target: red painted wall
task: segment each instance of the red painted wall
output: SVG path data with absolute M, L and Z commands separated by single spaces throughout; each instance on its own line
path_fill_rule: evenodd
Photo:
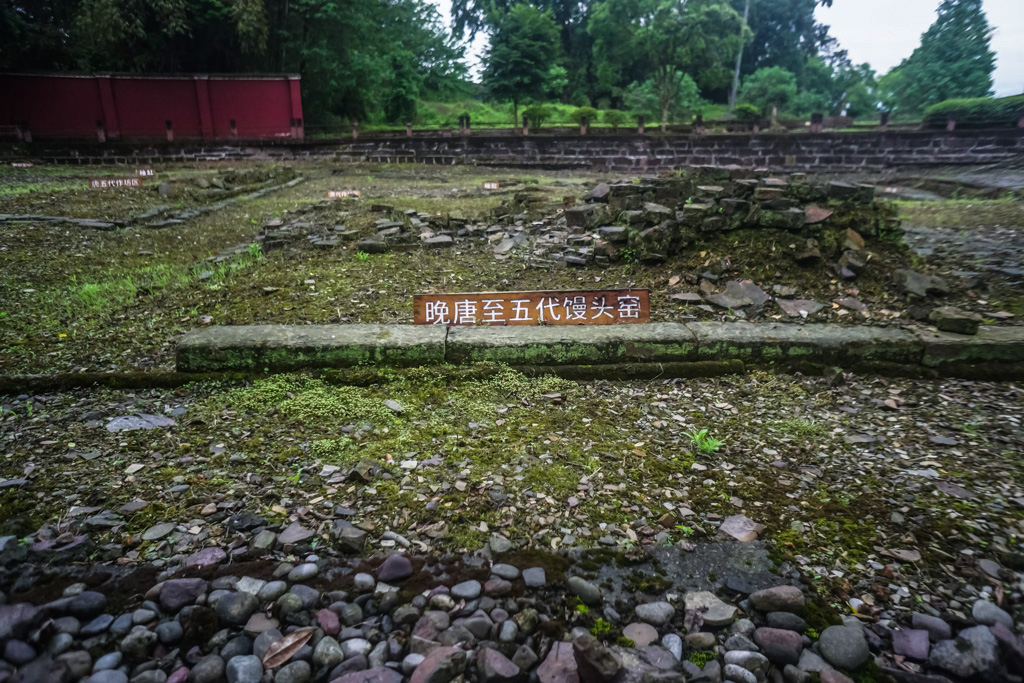
M 214 136 L 219 137 L 230 137 L 230 120 L 236 120 L 239 138 L 246 139 L 287 136 L 289 129 L 280 129 L 279 122 L 289 123 L 291 117 L 291 100 L 289 81 L 262 82 L 257 88 L 251 82 L 233 81 L 210 81 L 210 96 Z
M 17 125 L 26 122 L 34 138 L 97 138 L 96 121 L 102 121 L 108 138 L 167 140 L 166 120 L 172 121 L 174 139 L 233 139 L 230 121 L 236 120 L 238 139 L 302 138 L 302 111 L 298 77 L 280 76 L 264 77 L 242 76 L 121 76 L 91 75 L 87 76 L 0 74 L 0 125 Z M 301 120 L 297 127 L 292 124 L 295 119 Z

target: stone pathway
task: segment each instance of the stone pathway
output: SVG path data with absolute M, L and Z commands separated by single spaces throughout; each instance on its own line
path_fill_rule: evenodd
M 1024 283 L 1024 230 L 1015 226 L 1002 226 L 964 229 L 928 227 L 905 225 L 905 241 L 916 253 L 932 263 L 938 263 L 955 269 L 953 273 L 972 283 L 982 283 L 993 276 L 1001 276 L 1018 285 Z

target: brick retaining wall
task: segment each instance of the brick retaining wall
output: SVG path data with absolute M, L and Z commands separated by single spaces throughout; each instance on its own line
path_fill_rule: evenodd
M 27 156 L 45 163 L 129 164 L 180 161 L 208 161 L 242 159 L 314 159 L 395 163 L 400 162 L 450 165 L 461 164 L 548 168 L 580 168 L 638 173 L 690 166 L 741 166 L 787 171 L 842 172 L 989 164 L 1024 159 L 1024 129 L 942 132 L 930 131 L 759 135 L 677 136 L 672 137 L 625 135 L 618 136 L 442 137 L 387 138 L 346 141 L 240 143 L 236 145 L 170 144 L 161 145 L 37 143 L 15 147 L 0 156 L 9 160 Z

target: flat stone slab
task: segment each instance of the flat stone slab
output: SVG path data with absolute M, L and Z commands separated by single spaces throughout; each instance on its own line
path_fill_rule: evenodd
M 407 367 L 441 364 L 445 362 L 445 344 L 446 332 L 445 328 L 368 324 L 350 325 L 322 325 L 296 326 L 278 325 L 214 327 L 193 330 L 185 334 L 178 344 L 176 355 L 177 367 L 180 372 L 247 371 L 285 371 L 306 368 L 346 368 L 365 364 L 396 367 Z
M 571 326 L 530 327 L 522 326 L 498 327 L 454 327 L 449 330 L 446 355 L 448 362 L 459 364 L 482 362 L 506 363 L 510 365 L 589 365 L 619 363 L 664 362 L 679 362 L 695 360 L 697 356 L 696 338 L 688 325 L 676 323 L 656 323 L 643 325 Z
M 899 329 L 861 326 L 817 325 L 797 325 L 766 323 L 734 323 L 699 322 L 687 324 L 697 336 L 700 360 L 739 359 L 745 361 L 768 364 L 775 362 L 800 360 L 821 363 L 840 364 L 864 361 L 877 361 L 916 365 L 920 364 L 925 344 L 911 333 Z
M 944 365 L 957 364 L 1024 363 L 1024 327 L 983 327 L 979 328 L 978 335 L 964 335 L 940 332 L 919 332 L 918 336 L 924 345 L 923 365 L 930 367 L 940 367 Z

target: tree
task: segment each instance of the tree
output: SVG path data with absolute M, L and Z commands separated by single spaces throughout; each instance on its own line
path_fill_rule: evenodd
M 796 98 L 797 92 L 796 76 L 782 67 L 769 67 L 761 69 L 744 79 L 739 98 L 740 102 L 752 104 L 763 112 L 771 111 L 774 106 L 780 110 Z
M 696 83 L 690 75 L 681 73 L 677 71 L 660 67 L 650 80 L 653 91 L 656 95 L 661 116 L 661 122 L 662 132 L 665 132 L 669 116 L 685 116 L 692 112 L 701 102 L 700 92 Z
M 512 100 L 514 125 L 518 120 L 518 108 L 520 103 L 529 98 L 542 97 L 547 86 L 552 64 L 558 53 L 558 29 L 548 12 L 542 12 L 526 3 L 519 3 L 495 18 L 490 44 L 485 58 L 486 66 L 482 75 L 482 82 L 494 98 Z
M 701 88 L 718 88 L 727 84 L 731 73 L 730 65 L 737 51 L 751 36 L 742 19 L 727 3 L 716 0 L 602 0 L 594 8 L 588 30 L 593 38 L 596 73 L 599 84 L 616 96 L 623 92 L 627 83 L 649 83 L 659 101 L 663 130 L 667 123 L 668 114 L 679 90 L 687 85 L 683 75 L 687 75 Z
M 733 113 L 736 103 L 737 98 L 741 72 L 743 51 L 742 45 L 737 51 L 736 61 L 734 71 L 734 76 L 729 98 L 728 102 L 730 113 Z M 745 0 L 743 16 L 744 23 L 748 23 L 751 0 Z
M 914 52 L 883 79 L 882 84 L 887 102 L 899 115 L 918 115 L 931 105 L 947 99 L 984 97 L 992 94 L 995 56 L 990 46 L 991 29 L 982 6 L 982 0 L 942 0 L 937 10 L 937 19 L 922 36 L 921 44 Z
M 828 35 L 828 27 L 818 23 L 815 17 L 815 8 L 820 5 L 830 6 L 832 0 L 752 0 L 747 21 L 754 37 L 747 44 L 741 58 L 741 71 L 744 76 L 766 67 L 780 66 L 790 71 L 797 77 L 798 85 L 802 86 L 803 69 L 808 58 L 835 49 L 835 41 Z M 745 11 L 747 0 L 730 0 L 731 6 L 739 12 Z

